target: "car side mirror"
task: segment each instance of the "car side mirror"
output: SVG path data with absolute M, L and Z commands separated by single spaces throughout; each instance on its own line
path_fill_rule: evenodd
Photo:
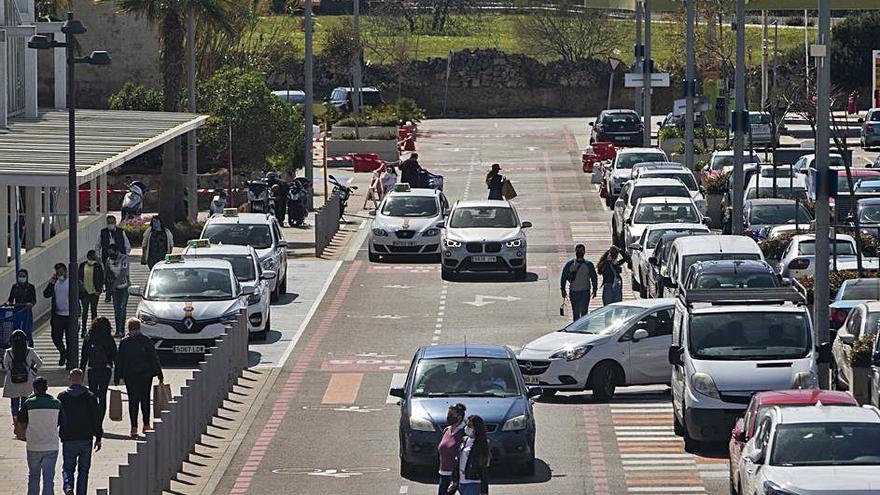
M 855 219 L 853 215 L 852 214 L 848 214 L 844 219 L 845 222 L 848 223 L 853 223 Z
M 370 211 L 369 209 L 368 215 L 372 216 L 376 216 L 377 215 L 377 211 L 375 209 L 371 209 Z
M 140 286 L 130 286 L 128 290 L 130 296 L 143 297 L 143 288 Z
M 830 342 L 826 342 L 819 345 L 817 349 L 818 353 L 817 359 L 818 363 L 827 364 L 833 362 L 832 345 Z
M 841 341 L 843 343 L 850 346 L 854 344 L 855 340 L 855 336 L 841 329 L 838 332 L 838 337 Z
M 288 247 L 288 243 L 286 240 L 282 240 L 277 242 L 278 247 L 286 248 Z
M 589 126 L 594 126 L 595 124 L 595 123 L 591 121 L 591 122 L 588 123 Z
M 872 365 L 880 367 L 880 351 L 877 351 L 872 354 Z
M 642 246 L 641 245 L 637 243 L 634 243 L 629 245 L 629 249 L 633 251 L 640 251 L 642 250 Z
M 530 398 L 534 398 L 539 396 L 543 394 L 544 392 L 543 388 L 539 387 L 530 387 L 527 391 L 527 396 Z
M 254 295 L 256 291 L 255 287 L 251 286 L 244 286 L 241 291 L 241 295 L 245 296 L 249 296 Z
M 701 223 L 708 225 L 710 221 L 710 218 L 708 217 L 703 217 L 702 216 Z
M 637 328 L 632 335 L 632 342 L 637 342 L 641 340 L 645 339 L 649 337 L 649 334 L 647 330 L 643 328 Z
M 744 426 L 744 422 L 743 418 L 739 418 L 736 423 L 732 431 L 732 436 L 736 442 L 740 442 L 741 443 L 746 441 Z
M 521 225 L 521 228 L 525 229 L 526 228 L 530 228 L 534 225 L 532 223 L 528 221 L 524 221 Z
M 785 287 L 789 287 L 794 285 L 794 279 L 793 279 L 789 277 L 783 277 L 779 274 L 779 281 L 781 286 Z
M 754 464 L 757 465 L 763 464 L 764 458 L 764 453 L 759 450 L 755 450 L 746 457 Z
M 864 123 L 864 118 L 860 117 L 857 119 L 857 123 L 861 124 Z
M 271 270 L 267 270 L 262 272 L 260 278 L 264 280 L 271 280 L 276 278 L 277 274 L 275 271 Z
M 683 353 L 684 349 L 680 346 L 674 345 L 669 347 L 668 354 L 668 361 L 670 365 L 675 366 L 683 366 Z
M 659 262 L 657 258 L 654 256 L 652 256 L 648 258 L 649 265 L 650 264 L 654 266 L 659 266 Z
M 629 218 L 625 220 L 625 224 L 628 225 L 632 225 L 632 220 L 633 219 Z
M 435 228 L 444 229 L 445 227 L 445 222 L 438 222 L 435 226 Z
M 391 388 L 389 391 L 389 395 L 395 397 L 399 397 L 397 398 L 404 399 L 405 397 L 405 393 L 403 388 L 401 387 L 394 387 L 396 388 Z

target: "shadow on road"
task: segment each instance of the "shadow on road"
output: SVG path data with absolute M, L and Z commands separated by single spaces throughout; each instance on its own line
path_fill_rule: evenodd
M 516 467 L 498 467 L 490 469 L 489 479 L 491 485 L 517 485 L 541 483 L 547 483 L 553 476 L 552 469 L 546 462 L 541 459 L 535 459 L 535 472 L 533 476 L 522 476 Z M 408 478 L 411 481 L 424 484 L 438 484 L 438 478 L 435 470 L 423 470 Z

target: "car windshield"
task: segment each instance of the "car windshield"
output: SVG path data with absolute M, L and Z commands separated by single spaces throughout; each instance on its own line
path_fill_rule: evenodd
M 512 209 L 505 207 L 461 207 L 455 209 L 450 219 L 450 228 L 515 228 L 518 224 Z
M 234 297 L 232 284 L 228 269 L 218 268 L 206 268 L 181 267 L 177 268 L 155 268 L 150 275 L 145 297 L 150 300 L 215 300 L 230 299 Z
M 383 102 L 381 96 L 380 92 L 376 91 L 365 91 L 361 90 L 361 98 L 364 106 L 371 106 L 382 105 Z
M 770 124 L 771 122 L 769 114 L 765 113 L 753 113 L 749 115 L 749 124 Z
M 219 259 L 227 261 L 233 266 L 233 273 L 239 282 L 246 282 L 256 280 L 256 270 L 253 257 L 246 255 L 219 255 L 210 253 L 191 257 L 196 258 L 204 258 Z
M 638 186 L 633 189 L 630 198 L 630 206 L 635 205 L 638 200 L 645 197 L 690 197 L 690 194 L 686 187 L 682 186 Z
M 210 240 L 212 244 L 249 245 L 257 249 L 264 249 L 272 247 L 272 238 L 269 226 L 264 224 L 209 223 L 202 237 Z
M 701 220 L 699 214 L 691 204 L 681 203 L 677 204 L 642 204 L 637 207 L 633 220 L 634 224 L 682 223 L 699 223 Z
M 768 178 L 773 178 L 774 176 L 778 178 L 789 178 L 794 177 L 794 170 L 790 167 L 780 167 L 766 166 L 761 168 L 761 177 Z
M 620 169 L 631 169 L 636 163 L 651 162 L 666 162 L 667 158 L 663 152 L 635 152 L 633 153 L 623 153 L 618 155 L 615 168 Z
M 854 243 L 848 241 L 838 240 L 831 243 L 830 250 L 831 254 L 848 255 L 856 255 Z M 816 255 L 815 250 L 816 248 L 814 240 L 805 240 L 798 243 L 798 255 Z
M 805 200 L 807 199 L 806 189 L 798 187 L 793 188 L 778 186 L 777 187 L 775 194 L 772 186 L 768 187 L 761 187 L 758 189 L 752 187 L 747 190 L 745 199 L 768 198 L 794 199 Z
M 686 188 L 691 191 L 696 191 L 698 188 L 696 181 L 693 175 L 689 173 L 663 173 L 653 172 L 648 175 L 642 176 L 645 178 L 656 178 L 675 179 L 683 183 Z
M 451 358 L 421 359 L 418 363 L 414 377 L 412 392 L 413 397 L 452 397 L 461 396 L 490 397 L 495 396 L 508 397 L 521 395 L 517 381 L 513 362 L 509 359 L 456 357 Z
M 841 466 L 880 465 L 880 423 L 836 422 L 830 423 L 800 423 L 780 424 L 777 428 L 769 461 L 771 465 L 791 467 L 798 466 Z
M 875 206 L 866 206 L 861 208 L 859 212 L 859 219 L 860 223 L 871 223 L 873 224 L 880 223 L 880 205 Z
M 875 193 L 876 192 L 880 192 L 880 181 L 871 180 L 873 181 L 864 181 L 859 183 L 855 189 L 855 191 L 864 193 L 867 192 Z
M 858 284 L 848 283 L 844 285 L 842 294 L 839 300 L 863 300 L 880 299 L 880 279 L 859 279 Z
M 647 234 L 646 245 L 646 249 L 654 249 L 657 245 L 664 234 L 671 233 L 680 233 L 684 235 L 689 235 L 700 232 L 705 233 L 709 233 L 703 230 L 693 229 L 656 229 L 651 231 Z M 668 242 L 671 242 L 671 238 Z
M 808 326 L 804 314 L 791 312 L 727 312 L 719 313 L 696 314 L 691 317 L 689 327 L 689 350 L 694 359 L 719 360 L 770 360 L 803 358 L 809 354 L 811 347 Z
M 606 335 L 614 333 L 626 323 L 643 312 L 644 308 L 631 306 L 617 305 L 608 305 L 589 313 L 561 330 L 562 332 L 587 334 Z
M 685 275 L 694 263 L 706 261 L 746 260 L 761 260 L 761 253 L 721 253 L 713 252 L 709 253 L 687 255 L 683 257 L 682 262 L 681 273 Z
M 384 202 L 380 213 L 385 216 L 396 217 L 432 217 L 437 216 L 438 212 L 437 200 L 433 197 L 423 196 L 390 196 Z
M 693 287 L 699 289 L 720 289 L 743 288 L 769 288 L 778 286 L 778 279 L 773 273 L 747 273 L 743 274 L 735 273 L 728 273 L 726 274 L 703 274 L 696 278 Z
M 622 126 L 637 126 L 640 122 L 640 117 L 635 113 L 626 113 L 622 112 L 620 113 L 609 113 L 604 115 L 601 122 L 603 125 Z
M 797 204 L 765 204 L 763 205 L 753 205 L 750 210 L 750 224 L 767 225 L 778 225 L 792 223 L 808 223 L 812 221 L 812 217 L 808 210 L 801 205 Z
M 718 155 L 712 161 L 711 170 L 716 171 L 720 171 L 726 167 L 734 167 L 734 155 Z M 750 156 L 744 156 L 744 164 L 756 163 L 760 163 L 759 157 L 755 154 Z

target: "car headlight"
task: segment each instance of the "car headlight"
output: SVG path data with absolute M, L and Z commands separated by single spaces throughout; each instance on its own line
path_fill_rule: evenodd
M 592 345 L 584 345 L 576 347 L 570 348 L 565 348 L 558 351 L 550 356 L 551 359 L 560 359 L 564 358 L 567 361 L 571 361 L 579 359 L 586 355 L 592 348 Z
M 428 237 L 434 237 L 439 235 L 440 233 L 440 229 L 436 228 L 429 228 L 422 233 L 423 236 Z
M 521 247 L 523 244 L 523 239 L 521 238 L 517 238 L 519 239 L 515 239 L 505 242 L 505 246 L 508 248 L 512 248 Z
M 793 388 L 798 389 L 818 389 L 818 376 L 814 372 L 810 371 L 805 372 L 799 372 L 795 374 L 793 382 Z
M 446 238 L 444 242 L 445 247 L 450 248 L 458 248 L 462 246 L 462 242 L 455 240 Z
M 423 417 L 417 416 L 410 416 L 410 428 L 414 430 L 421 431 L 427 431 L 431 432 L 435 431 L 433 423 L 428 419 Z
M 705 396 L 720 399 L 720 394 L 712 378 L 709 374 L 697 372 L 691 378 L 691 385 L 695 390 Z
M 373 228 L 372 231 L 373 235 L 380 237 L 384 237 L 388 235 L 388 233 L 386 230 L 379 228 Z
M 522 430 L 526 428 L 526 423 L 527 423 L 525 415 L 521 415 L 508 419 L 504 424 L 501 431 L 513 431 Z
M 276 269 L 276 262 L 274 258 L 270 256 L 260 262 L 261 266 L 264 270 L 268 270 L 273 271 Z
M 239 314 L 238 310 L 224 315 L 219 318 L 219 322 L 224 325 L 233 325 L 238 322 Z
M 158 324 L 158 319 L 156 316 L 146 312 L 138 312 L 137 315 L 138 318 L 143 325 L 152 326 Z
M 770 481 L 765 481 L 763 485 L 764 493 L 767 495 L 797 495 L 796 493 L 782 489 L 779 485 Z
M 259 303 L 261 299 L 262 295 L 262 291 L 257 290 L 256 289 L 254 293 L 247 296 L 247 301 L 248 305 L 254 305 Z

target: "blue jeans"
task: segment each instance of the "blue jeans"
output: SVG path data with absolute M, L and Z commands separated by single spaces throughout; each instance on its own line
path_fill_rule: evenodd
M 458 491 L 460 495 L 480 495 L 481 483 L 463 483 L 458 486 Z
M 72 489 L 75 487 L 75 495 L 87 495 L 88 476 L 90 468 L 92 451 L 92 440 L 78 440 L 62 442 L 63 460 L 62 476 L 64 489 Z M 78 473 L 78 477 L 75 480 L 75 469 Z
M 116 334 L 125 334 L 125 326 L 128 298 L 129 300 L 129 293 L 127 288 L 125 289 L 113 289 L 112 294 L 112 300 L 113 304 L 116 328 Z
M 589 289 L 585 291 L 570 291 L 569 296 L 571 304 L 573 321 L 576 321 L 580 318 L 588 313 L 588 309 L 590 297 L 590 291 Z
M 448 495 L 448 491 L 451 480 L 451 476 L 443 475 L 439 475 L 438 495 Z
M 14 397 L 10 399 L 11 401 L 11 412 L 13 417 L 17 417 L 19 413 L 22 402 L 23 404 L 24 397 Z
M 40 478 L 42 473 L 42 495 L 54 495 L 54 485 L 55 467 L 58 455 L 58 450 L 53 451 L 27 451 L 28 477 L 28 488 L 27 495 L 40 495 Z
M 604 284 L 602 293 L 603 305 L 606 305 L 623 301 L 622 284 L 619 278 L 616 278 L 613 283 Z

